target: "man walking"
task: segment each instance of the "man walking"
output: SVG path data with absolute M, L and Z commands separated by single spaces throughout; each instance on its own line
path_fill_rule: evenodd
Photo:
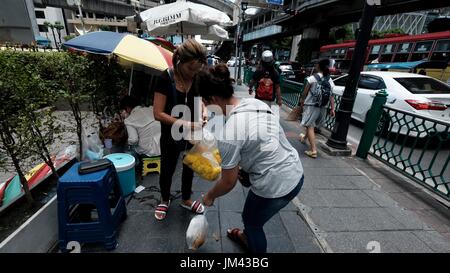
M 266 103 L 269 107 L 273 105 L 276 98 L 278 104 L 281 108 L 282 102 L 281 96 L 280 81 L 280 76 L 274 67 L 274 63 L 273 53 L 268 50 L 263 52 L 261 60 L 261 65 L 257 69 L 254 74 L 252 79 L 249 84 L 249 94 L 252 95 L 253 93 L 253 86 L 256 86 L 255 98 L 261 100 Z

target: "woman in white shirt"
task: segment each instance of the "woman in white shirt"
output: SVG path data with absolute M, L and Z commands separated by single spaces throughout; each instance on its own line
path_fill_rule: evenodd
M 229 69 L 224 65 L 218 65 L 207 71 L 202 71 L 198 76 L 198 88 L 205 104 L 215 106 L 216 110 L 220 109 L 226 118 L 226 122 L 218 140 L 218 145 L 222 158 L 222 178 L 203 197 L 203 201 L 206 206 L 212 206 L 215 199 L 228 193 L 234 188 L 238 179 L 247 181 L 250 187 L 243 211 L 242 216 L 244 227 L 243 231 L 236 228 L 227 230 L 228 237 L 252 253 L 265 253 L 267 249 L 267 242 L 263 228 L 264 224 L 284 207 L 298 194 L 303 184 L 303 169 L 297 152 L 288 141 L 279 122 L 279 117 L 263 102 L 254 98 L 244 99 L 239 99 L 233 95 L 234 91 L 231 83 Z

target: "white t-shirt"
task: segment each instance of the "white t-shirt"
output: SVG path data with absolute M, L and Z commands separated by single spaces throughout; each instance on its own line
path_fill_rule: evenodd
M 314 99 L 311 92 L 316 86 L 318 82 L 314 76 L 311 76 L 307 78 L 307 81 L 310 85 L 311 86 L 307 96 L 305 100 L 305 105 L 313 105 L 315 104 Z M 331 87 L 331 92 L 333 92 L 335 85 L 332 79 L 330 78 L 329 82 Z M 322 79 L 323 75 L 322 73 L 317 73 Z
M 232 169 L 238 166 L 250 174 L 251 190 L 257 195 L 266 198 L 277 198 L 285 196 L 293 190 L 298 184 L 303 175 L 303 168 L 298 153 L 288 141 L 282 128 L 279 122 L 279 116 L 275 113 L 266 113 L 271 109 L 264 103 L 259 100 L 251 98 L 252 99 L 242 99 L 239 105 L 232 110 L 225 125 L 220 138 L 218 141 L 218 146 L 222 156 L 222 169 Z M 258 114 L 257 110 L 261 110 Z
M 131 145 L 137 145 L 136 150 L 137 154 L 143 154 L 149 156 L 157 156 L 161 154 L 159 141 L 161 136 L 161 127 L 160 122 L 156 121 L 153 114 L 153 107 L 146 107 L 136 106 L 132 111 L 128 117 L 126 118 L 124 122 L 126 126 L 128 135 L 128 143 Z

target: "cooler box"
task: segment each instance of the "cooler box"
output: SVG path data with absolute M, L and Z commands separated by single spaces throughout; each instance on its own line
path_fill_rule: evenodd
M 136 165 L 135 159 L 132 155 L 121 153 L 114 154 L 103 157 L 113 162 L 117 172 L 119 178 L 119 182 L 122 190 L 123 196 L 127 196 L 134 192 L 136 188 L 135 163 Z

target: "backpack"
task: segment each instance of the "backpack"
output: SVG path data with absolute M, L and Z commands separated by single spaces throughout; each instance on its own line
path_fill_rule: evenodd
M 321 78 L 318 74 L 314 74 L 314 76 L 317 81 L 317 83 L 312 93 L 315 102 L 314 106 L 319 107 L 323 107 L 327 106 L 330 100 L 330 98 L 332 94 L 331 86 L 329 82 L 330 78 L 329 76 L 325 76 Z
M 256 91 L 256 97 L 261 100 L 273 101 L 274 99 L 274 83 L 270 77 L 263 77 L 258 83 L 258 87 Z

